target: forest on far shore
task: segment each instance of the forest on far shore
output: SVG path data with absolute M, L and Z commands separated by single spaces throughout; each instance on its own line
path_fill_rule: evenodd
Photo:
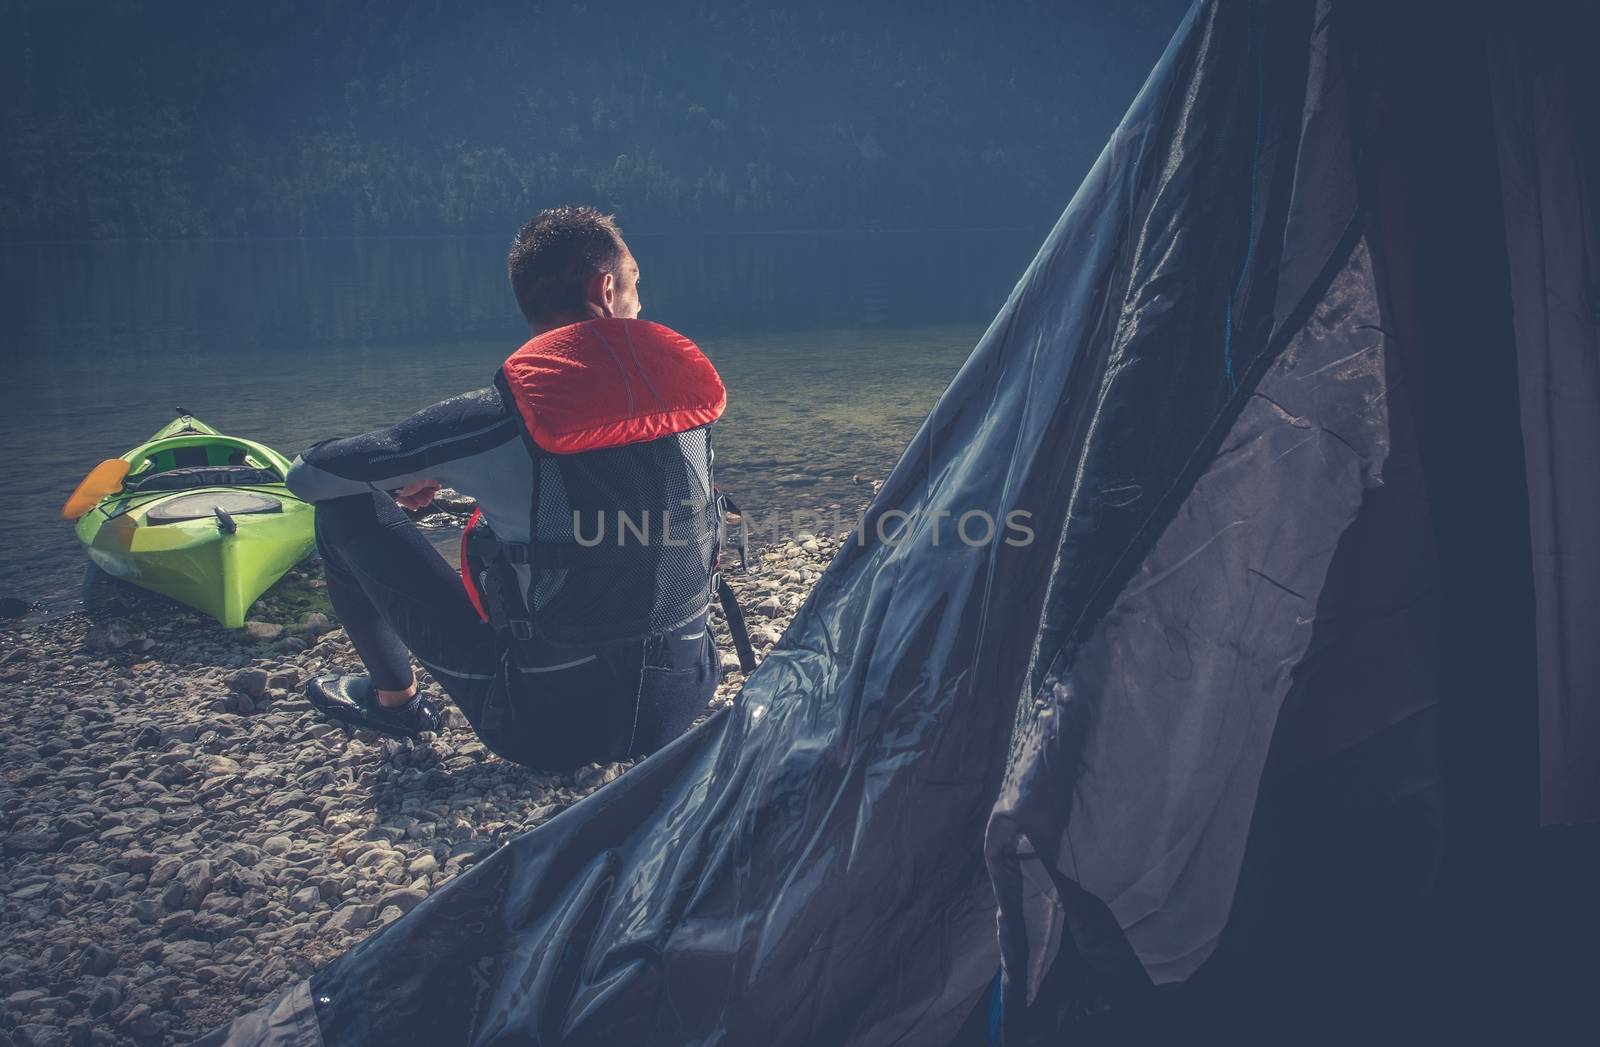
M 1038 226 L 1059 213 L 1157 59 L 1188 4 L 1179 0 L 1009 0 L 830 0 L 785 5 L 766 0 L 452 3 L 447 0 L 0 0 L 0 240 L 508 233 L 535 210 L 561 202 L 591 202 L 618 212 L 626 228 L 651 231 Z

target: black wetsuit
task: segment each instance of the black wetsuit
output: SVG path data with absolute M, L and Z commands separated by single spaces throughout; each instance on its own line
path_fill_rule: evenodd
M 502 637 L 472 608 L 459 577 L 389 494 L 417 480 L 432 479 L 475 498 L 494 533 L 510 541 L 528 541 L 535 466 L 513 409 L 493 386 L 434 404 L 392 428 L 316 444 L 295 461 L 287 484 L 298 497 L 316 503 L 316 531 L 331 601 L 376 686 L 402 690 L 411 680 L 410 656 L 424 665 L 456 703 L 492 751 L 518 762 L 552 771 L 650 753 L 686 730 L 711 697 L 719 678 L 717 652 L 704 617 L 649 639 L 587 648 L 536 644 L 514 662 Z

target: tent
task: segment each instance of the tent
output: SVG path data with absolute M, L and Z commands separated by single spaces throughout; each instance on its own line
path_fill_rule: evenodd
M 1423 1003 L 1511 977 L 1549 946 L 1525 870 L 1555 837 L 1537 827 L 1600 816 L 1600 408 L 1592 126 L 1575 51 L 1581 5 L 1429 8 L 1369 0 L 1199 0 L 1015 290 L 881 489 L 868 514 L 734 704 L 615 782 L 495 853 L 277 1001 L 212 1036 L 236 1044 L 1047 1044 L 1149 1015 L 1429 1020 Z

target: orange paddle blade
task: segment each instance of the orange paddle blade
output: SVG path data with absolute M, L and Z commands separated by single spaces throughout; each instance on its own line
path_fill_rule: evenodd
M 120 490 L 131 464 L 123 458 L 103 461 L 93 469 L 78 486 L 62 508 L 61 514 L 64 519 L 77 519 L 86 513 L 105 497 Z

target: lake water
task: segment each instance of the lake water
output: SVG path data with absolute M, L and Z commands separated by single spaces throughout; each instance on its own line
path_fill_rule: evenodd
M 85 560 L 58 508 L 89 467 L 143 440 L 183 406 L 222 431 L 259 439 L 291 455 L 316 439 L 384 426 L 435 400 L 486 384 L 497 366 L 527 335 L 504 278 L 504 242 L 490 238 L 0 245 L 0 362 L 4 391 L 0 438 L 14 495 L 0 521 L 0 594 L 39 602 L 39 614 L 70 610 L 80 598 Z M 852 510 L 888 470 L 1012 288 L 1044 234 L 1038 231 L 629 237 L 642 271 L 644 314 L 694 338 L 716 364 L 729 390 L 729 406 L 716 431 L 719 483 L 746 508 L 767 512 L 840 503 Z

